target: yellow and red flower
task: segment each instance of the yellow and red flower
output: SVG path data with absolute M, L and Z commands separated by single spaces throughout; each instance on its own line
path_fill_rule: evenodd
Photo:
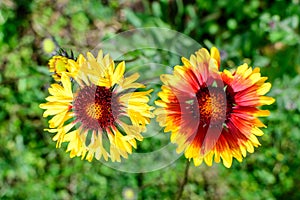
M 236 71 L 232 73 L 227 70 L 220 72 L 220 53 L 214 46 L 210 53 L 204 48 L 197 51 L 195 55 L 191 55 L 190 59 L 182 58 L 183 66 L 175 66 L 172 75 L 166 74 L 161 75 L 161 79 L 163 83 L 162 90 L 158 95 L 161 100 L 156 100 L 156 105 L 161 106 L 154 111 L 160 126 L 165 127 L 164 131 L 167 132 L 171 131 L 171 142 L 178 144 L 177 151 L 179 153 L 184 151 L 185 157 L 193 160 L 196 166 L 200 165 L 204 160 L 207 165 L 211 166 L 213 161 L 218 162 L 222 159 L 224 166 L 231 167 L 233 158 L 241 162 L 247 151 L 251 153 L 260 145 L 257 136 L 263 135 L 260 127 L 267 127 L 256 117 L 262 117 L 270 115 L 268 110 L 260 110 L 257 106 L 269 105 L 274 102 L 274 98 L 263 96 L 271 89 L 271 83 L 265 83 L 267 77 L 261 77 L 259 68 L 253 69 L 246 64 L 239 66 Z
M 154 108 L 148 105 L 149 97 L 152 90 L 132 92 L 137 88 L 144 88 L 143 84 L 135 82 L 140 76 L 136 73 L 126 78 L 123 76 L 125 71 L 125 63 L 121 62 L 115 67 L 114 61 L 108 55 L 104 56 L 100 50 L 96 59 L 91 53 L 87 53 L 87 59 L 81 54 L 75 63 L 76 73 L 69 73 L 74 69 L 69 69 L 68 71 L 62 70 L 58 77 L 61 84 L 56 83 L 51 85 L 49 89 L 50 96 L 45 99 L 49 102 L 40 105 L 41 108 L 46 110 L 43 117 L 53 116 L 49 121 L 49 127 L 48 131 L 56 134 L 52 139 L 57 142 L 57 147 L 61 147 L 62 142 L 68 142 L 67 151 L 70 151 L 70 157 L 79 156 L 90 161 L 95 157 L 98 161 L 102 156 L 107 161 L 109 157 L 112 161 L 121 161 L 121 157 L 127 158 L 128 154 L 132 153 L 132 147 L 136 148 L 136 140 L 141 141 L 143 138 L 142 133 L 153 115 L 150 111 Z M 58 66 L 58 62 L 62 62 L 62 66 L 66 66 L 72 58 L 66 61 L 60 57 L 51 59 L 56 62 L 55 66 Z M 74 86 L 70 80 L 71 76 L 75 81 Z

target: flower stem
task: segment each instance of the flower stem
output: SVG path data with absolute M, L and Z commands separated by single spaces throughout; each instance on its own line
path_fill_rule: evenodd
M 190 163 L 190 162 L 187 158 L 186 165 L 184 175 L 184 177 L 179 187 L 177 194 L 176 200 L 180 200 L 182 196 L 184 189 L 184 187 L 188 181 L 188 174 Z

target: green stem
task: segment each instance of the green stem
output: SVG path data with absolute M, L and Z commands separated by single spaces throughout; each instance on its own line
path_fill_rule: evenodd
M 176 200 L 180 200 L 182 196 L 184 189 L 185 186 L 188 181 L 188 174 L 190 163 L 191 162 L 187 159 L 185 170 L 184 175 L 184 177 L 179 187 L 177 194 L 177 196 Z

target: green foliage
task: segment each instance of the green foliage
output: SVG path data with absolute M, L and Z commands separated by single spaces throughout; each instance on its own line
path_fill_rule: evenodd
M 190 167 L 189 176 L 181 199 L 299 199 L 300 174 L 300 155 L 298 149 L 300 145 L 300 45 L 299 24 L 300 8 L 299 1 L 238 1 L 207 1 L 203 0 L 189 1 L 178 0 L 172 1 L 98 1 L 94 0 L 82 1 L 33 1 L 7 0 L 0 2 L 0 144 L 0 199 L 125 199 L 125 189 L 132 189 L 137 199 L 173 199 L 177 196 L 178 186 L 183 180 L 186 159 L 182 157 L 166 168 L 149 173 L 135 174 L 120 172 L 104 165 L 98 161 L 89 163 L 78 158 L 70 159 L 68 154 L 64 152 L 65 147 L 56 150 L 51 135 L 42 129 L 48 125 L 42 117 L 43 111 L 37 106 L 45 100 L 48 87 L 52 80 L 48 73 L 47 62 L 58 46 L 78 52 L 85 52 L 92 49 L 100 42 L 115 35 L 120 32 L 136 28 L 147 27 L 171 28 L 189 36 L 208 48 L 215 46 L 222 50 L 222 68 L 233 68 L 245 62 L 262 68 L 262 74 L 268 77 L 273 86 L 269 95 L 276 98 L 276 103 L 266 108 L 271 110 L 271 116 L 263 120 L 268 126 L 260 140 L 262 145 L 252 154 L 247 156 L 241 164 L 234 160 L 233 168 L 227 169 L 219 163 L 210 168 L 203 164 L 199 167 Z M 145 80 L 149 80 L 169 70 L 155 65 L 155 74 L 143 69 L 144 64 L 153 61 L 170 67 L 180 63 L 179 58 L 165 51 L 149 50 L 130 52 L 123 57 L 128 61 L 129 72 L 140 68 Z M 145 139 L 138 151 L 145 152 L 168 143 L 169 134 L 162 134 L 157 137 Z M 125 46 L 127 41 L 122 41 L 118 46 Z M 154 88 L 154 94 L 160 88 L 157 84 Z M 157 34 L 153 37 L 159 40 L 161 36 Z M 137 38 L 142 44 L 144 38 Z M 150 126 L 156 127 L 157 123 Z

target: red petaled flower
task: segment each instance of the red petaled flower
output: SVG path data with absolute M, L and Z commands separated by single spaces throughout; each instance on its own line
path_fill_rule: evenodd
M 171 131 L 171 142 L 178 144 L 177 153 L 184 151 L 186 158 L 193 159 L 195 165 L 199 166 L 204 159 L 207 165 L 211 166 L 213 161 L 218 162 L 222 159 L 225 166 L 230 167 L 234 158 L 241 162 L 247 151 L 252 153 L 255 147 L 259 146 L 260 144 L 256 136 L 260 136 L 264 133 L 259 128 L 266 127 L 257 117 L 269 116 L 269 111 L 256 108 L 259 106 L 273 104 L 274 98 L 263 96 L 271 89 L 271 83 L 265 83 L 267 77 L 261 77 L 259 68 L 253 69 L 246 64 L 239 66 L 236 71 L 232 73 L 227 70 L 219 72 L 220 62 L 220 54 L 216 48 L 212 48 L 210 55 L 206 49 L 202 48 L 188 59 L 182 58 L 183 66 L 175 66 L 173 75 L 161 74 L 161 79 L 163 83 L 162 90 L 158 95 L 161 99 L 155 103 L 162 108 L 156 108 L 155 113 L 160 126 L 165 127 L 165 132 Z

